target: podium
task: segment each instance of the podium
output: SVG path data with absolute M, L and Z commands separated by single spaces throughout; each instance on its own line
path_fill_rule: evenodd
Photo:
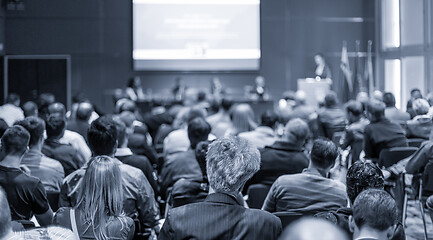
M 298 79 L 298 90 L 304 91 L 306 95 L 306 104 L 312 106 L 317 107 L 319 102 L 323 101 L 326 94 L 330 91 L 332 83 L 332 80 L 328 78 L 324 79 L 318 78 L 305 78 L 303 79 Z

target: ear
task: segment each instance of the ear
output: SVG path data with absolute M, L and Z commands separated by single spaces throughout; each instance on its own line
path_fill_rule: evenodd
M 386 235 L 387 239 L 392 239 L 396 233 L 397 229 L 397 225 L 392 225 L 394 226 L 390 226 L 386 231 Z
M 354 233 L 356 225 L 355 223 L 352 215 L 349 216 L 349 222 L 348 220 L 349 225 L 349 229 L 351 233 Z

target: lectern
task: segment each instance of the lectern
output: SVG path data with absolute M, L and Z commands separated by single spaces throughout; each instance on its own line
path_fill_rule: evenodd
M 323 101 L 326 94 L 330 91 L 332 83 L 332 80 L 328 78 L 324 79 L 318 78 L 304 78 L 302 79 L 298 79 L 298 90 L 301 90 L 305 92 L 306 96 L 306 104 L 309 105 L 316 107 L 318 106 L 318 103 Z

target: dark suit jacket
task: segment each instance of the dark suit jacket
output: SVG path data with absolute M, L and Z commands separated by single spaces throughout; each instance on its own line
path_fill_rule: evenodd
M 282 228 L 281 221 L 275 216 L 268 212 L 255 209 L 248 209 L 242 206 L 239 200 L 231 195 L 220 193 L 215 193 L 209 195 L 204 202 L 190 204 L 175 208 L 170 210 L 160 233 L 159 239 L 254 239 L 266 239 L 268 240 L 277 239 L 281 232 Z
M 345 112 L 343 109 L 336 107 L 328 107 L 330 108 L 325 108 L 320 111 L 318 115 L 319 131 L 320 136 L 322 136 L 332 140 L 334 132 L 343 132 L 345 128 L 346 122 L 345 124 L 346 117 Z

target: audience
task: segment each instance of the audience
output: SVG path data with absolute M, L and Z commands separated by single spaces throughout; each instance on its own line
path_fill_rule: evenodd
M 89 160 L 91 156 L 91 152 L 89 148 L 86 143 L 86 141 L 83 136 L 79 135 L 81 134 L 66 129 L 64 132 L 63 136 L 59 139 L 59 142 L 63 144 L 69 144 L 76 150 L 77 150 L 83 160 L 82 164 L 83 164 Z M 48 110 L 47 111 L 48 115 L 46 116 L 45 121 L 51 115 L 58 115 L 66 120 L 65 115 L 66 111 L 64 105 L 60 103 L 53 103 L 48 106 Z
M 410 120 L 410 114 L 406 112 L 404 112 L 396 108 L 396 101 L 393 93 L 389 92 L 385 92 L 383 96 L 383 102 L 385 103 L 386 107 L 385 111 L 384 113 L 386 118 L 392 121 L 394 121 L 400 124 L 405 124 L 407 120 Z
M 175 153 L 168 158 L 166 158 L 160 175 L 161 182 L 160 186 L 160 190 L 161 196 L 166 197 L 168 193 L 167 190 L 178 180 L 182 178 L 189 179 L 202 179 L 203 177 L 202 172 L 198 163 L 195 157 L 195 148 L 199 142 L 207 140 L 209 134 L 211 130 L 210 126 L 202 117 L 198 117 L 191 120 L 188 124 L 188 128 L 187 130 L 190 146 L 188 150 L 184 152 Z
M 361 103 L 356 101 L 350 100 L 346 105 L 346 111 L 347 121 L 348 125 L 346 126 L 344 135 L 340 141 L 340 146 L 343 150 L 350 146 L 350 151 L 351 157 L 353 162 L 357 161 L 363 148 L 364 134 L 365 127 L 369 124 L 369 121 L 363 117 L 363 108 Z
M 208 150 L 206 158 L 207 163 L 206 165 L 210 188 L 210 193 L 204 202 L 190 204 L 175 208 L 170 210 L 160 233 L 159 239 L 230 239 L 234 238 L 241 239 L 277 239 L 281 231 L 281 223 L 279 219 L 271 214 L 257 209 L 248 209 L 243 206 L 243 199 L 239 197 L 239 192 L 245 183 L 260 167 L 260 156 L 258 150 L 246 141 L 238 137 L 219 138 L 211 143 Z
M 254 130 L 246 132 L 239 133 L 238 136 L 247 140 L 254 146 L 258 148 L 263 148 L 266 146 L 272 145 L 277 139 L 275 131 L 276 125 L 277 125 L 278 117 L 273 111 L 267 109 L 261 116 L 261 125 Z
M 87 142 L 87 132 L 90 125 L 89 120 L 92 115 L 93 111 L 93 107 L 90 103 L 86 102 L 83 102 L 78 104 L 75 115 L 75 119 L 68 120 L 67 125 L 67 129 L 80 134 Z
M 259 184 L 271 185 L 279 177 L 286 174 L 292 174 L 301 173 L 304 169 L 308 167 L 309 162 L 309 158 L 304 152 L 304 147 L 310 134 L 308 126 L 303 120 L 298 118 L 291 120 L 286 124 L 283 137 L 272 145 L 268 146 L 260 150 L 261 160 L 260 170 L 246 183 L 245 190 L 247 190 L 247 187 L 252 184 Z
M 364 147 L 365 157 L 368 159 L 378 159 L 380 152 L 384 149 L 388 149 L 394 147 L 400 147 L 409 146 L 403 128 L 397 123 L 393 122 L 386 118 L 384 114 L 385 108 L 385 103 L 375 100 L 371 100 L 368 105 L 367 108 L 368 117 L 371 123 L 365 127 L 364 142 Z
M 153 190 L 145 176 L 139 169 L 125 164 L 116 159 L 115 160 L 120 169 L 123 187 L 123 208 L 126 215 L 134 219 L 138 218 L 141 227 L 149 231 L 157 225 L 158 215 L 158 208 L 156 204 Z M 88 142 L 94 156 L 106 155 L 112 158 L 117 148 L 117 132 L 115 123 L 109 116 L 103 116 L 92 122 L 88 132 Z M 84 176 L 89 163 L 77 170 L 65 178 L 60 195 L 59 205 L 65 207 L 75 207 L 78 201 L 78 192 L 83 181 Z
M 134 235 L 134 221 L 129 217 L 127 217 L 123 211 L 123 197 L 121 175 L 119 167 L 115 160 L 107 156 L 98 156 L 91 159 L 85 172 L 78 196 L 76 205 L 72 208 L 68 207 L 62 208 L 58 210 L 54 219 L 54 224 L 73 230 L 75 234 L 79 235 L 80 239 L 133 239 Z
M 343 132 L 345 127 L 345 119 L 346 119 L 344 110 L 341 109 L 338 104 L 338 100 L 335 92 L 330 92 L 325 96 L 324 103 L 324 108 L 319 111 L 318 116 L 319 131 L 319 135 L 327 138 L 332 140 L 334 133 L 339 132 Z
M 0 182 L 0 186 L 2 186 L 6 193 L 8 201 L 10 204 L 11 218 L 15 221 L 22 221 L 24 224 L 32 226 L 33 224 L 29 221 L 34 215 L 41 226 L 47 226 L 52 223 L 53 213 L 48 202 L 44 187 L 40 179 L 28 175 L 20 169 L 21 160 L 23 155 L 26 151 L 30 140 L 30 135 L 26 129 L 19 125 L 10 127 L 4 134 L 1 139 Z
M 382 240 L 387 239 L 392 239 L 397 229 L 398 217 L 397 207 L 395 201 L 388 193 L 383 190 L 375 189 L 367 189 L 359 194 L 356 198 L 353 205 L 353 215 L 349 221 L 350 227 L 353 233 L 353 239 L 357 240 L 366 239 L 378 239 Z
M 27 101 L 29 102 L 24 103 L 22 107 L 23 112 L 25 117 L 29 117 L 31 116 L 38 117 L 38 107 L 35 102 L 31 101 Z
M 320 219 L 310 218 L 306 217 L 293 223 L 286 228 L 279 239 L 282 240 L 335 240 L 348 240 L 347 234 L 339 228 L 326 221 Z
M 77 150 L 70 145 L 61 143 L 60 140 L 63 136 L 65 131 L 66 123 L 63 117 L 57 115 L 53 115 L 47 118 L 46 125 L 46 130 L 47 138 L 44 143 L 42 149 L 42 153 L 48 157 L 52 158 L 58 161 L 62 164 L 64 170 L 65 176 L 69 175 L 69 174 L 78 169 L 83 165 L 84 161 L 81 157 Z
M 283 211 L 301 213 L 309 215 L 315 214 L 319 212 L 334 210 L 346 206 L 346 193 L 344 184 L 335 180 L 329 179 L 329 172 L 334 165 L 338 154 L 337 148 L 332 141 L 325 139 L 316 139 L 314 143 L 311 151 L 309 167 L 301 173 L 284 175 L 279 177 L 273 184 L 266 198 L 262 209 L 271 212 L 278 212 Z
M 4 120 L 7 124 L 8 126 L 12 126 L 16 121 L 24 119 L 24 114 L 22 110 L 19 106 L 20 106 L 20 96 L 14 93 L 12 93 L 7 96 L 6 102 L 4 105 L 0 106 L 0 118 Z
M 428 102 L 424 99 L 417 99 L 413 101 L 412 108 L 416 115 L 412 120 L 408 120 L 407 123 L 406 136 L 409 138 L 421 138 L 427 140 L 429 139 L 432 128 L 433 127 L 432 116 L 428 115 L 429 110 L 430 106 Z
M 50 158 L 46 156 L 41 152 L 44 141 L 45 122 L 41 119 L 37 117 L 32 116 L 24 119 L 24 120 L 17 122 L 17 124 L 25 128 L 30 134 L 29 146 L 29 150 L 25 153 L 22 159 L 21 164 L 26 166 L 30 171 L 30 175 L 40 179 L 45 188 L 46 191 L 59 192 L 62 184 L 63 179 L 65 175 L 64 169 L 61 163 L 54 159 Z

